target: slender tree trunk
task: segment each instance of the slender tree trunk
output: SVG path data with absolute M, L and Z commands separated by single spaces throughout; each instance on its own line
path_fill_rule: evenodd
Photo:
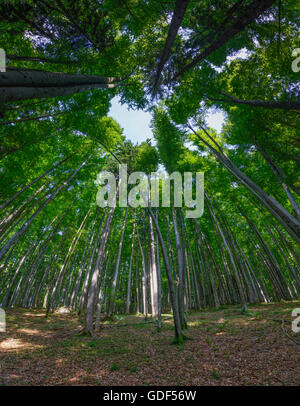
M 94 264 L 95 255 L 97 255 L 97 251 L 98 243 L 102 226 L 102 223 L 104 219 L 106 214 L 106 210 L 105 210 L 100 220 L 96 237 L 95 241 L 94 242 L 95 232 L 93 234 L 91 242 L 89 251 L 91 251 L 91 255 L 89 257 L 87 268 L 85 275 L 78 308 L 78 314 L 80 315 L 82 311 L 86 304 L 88 298 L 87 297 L 90 280 L 92 276 L 93 262 Z
M 282 186 L 298 219 L 300 222 L 300 208 L 295 199 L 290 189 L 286 183 L 284 181 L 285 175 L 282 171 L 275 163 L 267 154 L 265 150 L 256 143 L 255 144 L 255 145 L 257 149 L 261 154 L 272 170 L 278 180 Z
M 125 229 L 126 225 L 128 210 L 128 206 L 126 209 L 121 231 L 119 244 L 118 249 L 118 253 L 117 255 L 115 267 L 113 279 L 111 292 L 111 296 L 109 301 L 108 314 L 109 318 L 112 315 L 115 298 L 117 281 L 119 272 L 120 263 L 121 257 L 124 238 Z
M 241 303 L 243 305 L 243 309 L 246 310 L 247 308 L 246 300 L 243 289 L 238 272 L 237 266 L 230 248 L 226 239 L 223 231 L 221 226 L 218 221 L 216 216 L 212 205 L 210 200 L 206 194 L 206 196 L 207 200 L 209 203 L 208 207 L 211 215 L 218 229 L 226 250 L 229 256 L 233 270 L 238 289 Z
M 120 82 L 122 78 L 118 78 L 97 76 L 49 72 L 33 70 L 16 70 L 10 69 L 0 75 L 0 88 L 1 93 L 0 100 L 5 103 L 21 100 L 44 98 L 50 98 L 70 95 L 93 89 L 108 88 L 114 88 L 124 83 Z
M 69 60 L 64 60 L 54 59 L 36 56 L 37 57 L 22 56 L 11 54 L 6 54 L 6 58 L 10 60 L 26 61 L 31 62 L 40 62 L 56 64 L 64 64 L 68 65 L 75 62 L 73 62 Z
M 100 245 L 96 262 L 94 270 L 92 275 L 91 282 L 89 289 L 87 305 L 85 332 L 88 334 L 93 334 L 93 326 L 94 312 L 97 298 L 98 284 L 99 277 L 103 262 L 103 258 L 106 246 L 110 231 L 112 221 L 115 209 L 116 201 L 116 195 L 115 195 L 113 204 L 109 211 L 105 227 L 101 236 Z M 118 193 L 119 188 L 118 186 L 116 193 Z
M 295 218 L 277 201 L 266 193 L 247 176 L 234 165 L 230 159 L 226 156 L 221 148 L 205 129 L 202 129 L 212 142 L 217 146 L 218 150 L 213 147 L 205 140 L 194 131 L 192 127 L 189 124 L 188 126 L 192 131 L 211 151 L 234 176 L 241 181 L 242 184 L 261 202 L 286 230 L 294 240 L 300 243 L 300 222 Z
M 164 262 L 168 280 L 170 296 L 172 304 L 174 322 L 175 332 L 175 339 L 177 343 L 182 343 L 184 339 L 182 332 L 181 324 L 180 319 L 178 305 L 175 292 L 173 280 L 168 257 L 167 253 L 161 232 L 158 222 L 157 222 L 152 210 L 151 207 L 148 207 L 149 214 L 151 215 L 158 237 L 160 244 Z
M 157 317 L 158 315 L 158 282 L 157 267 L 155 251 L 155 244 L 153 228 L 153 223 L 150 215 L 149 218 L 149 223 L 150 245 L 150 277 L 151 297 L 151 301 L 152 317 Z
M 227 42 L 229 40 L 234 37 L 243 30 L 258 17 L 273 4 L 276 0 L 253 0 L 250 4 L 243 9 L 243 13 L 233 19 L 232 25 L 219 35 L 219 37 L 213 41 L 211 45 L 206 48 L 189 63 L 185 66 L 175 75 L 174 79 L 178 78 L 201 62 Z
M 42 210 L 44 208 L 58 195 L 61 190 L 67 186 L 70 182 L 77 174 L 80 170 L 87 162 L 89 160 L 86 160 L 77 168 L 69 178 L 58 187 L 32 215 L 29 219 L 25 221 L 21 227 L 10 239 L 2 248 L 0 251 L 0 259 L 2 258 L 9 249 L 14 242 L 20 238 L 27 230 L 33 221 Z
M 137 227 L 137 237 L 141 253 L 142 259 L 142 284 L 143 312 L 145 316 L 146 319 L 148 315 L 148 309 L 147 290 L 147 281 L 146 264 L 144 248 L 141 242 L 139 232 Z
M 172 207 L 172 211 L 174 231 L 175 237 L 177 255 L 178 273 L 179 277 L 178 294 L 178 306 L 182 329 L 185 329 L 187 326 L 184 313 L 184 262 L 182 246 L 178 228 L 177 217 L 176 212 L 174 207 Z
M 11 291 L 21 269 L 23 264 L 25 261 L 30 252 L 33 249 L 34 245 L 31 245 L 24 255 L 21 259 L 16 270 L 12 279 L 7 290 L 6 291 L 5 295 L 2 301 L 2 307 L 6 307 L 8 303 Z
M 103 293 L 105 286 L 106 282 L 106 278 L 107 272 L 109 265 L 110 254 L 109 252 L 108 257 L 106 263 L 103 277 L 101 282 L 100 285 L 98 296 L 97 308 L 95 326 L 95 332 L 99 331 L 100 325 L 101 312 L 103 299 Z
M 131 297 L 131 293 L 132 273 L 132 267 L 134 250 L 135 230 L 135 224 L 134 222 L 133 228 L 131 245 L 131 249 L 129 266 L 128 275 L 127 293 L 126 304 L 126 313 L 129 314 L 130 312 Z
M 14 200 L 21 194 L 30 187 L 41 179 L 48 175 L 49 174 L 55 169 L 70 159 L 75 153 L 73 153 L 71 154 L 59 162 L 52 166 L 52 168 L 51 168 L 38 177 L 34 179 L 15 194 L 0 206 L 0 210 L 2 210 Z
M 157 70 L 155 74 L 154 85 L 154 89 L 157 86 L 159 79 L 161 73 L 168 59 L 179 29 L 189 2 L 189 0 L 176 0 L 175 6 L 171 22 L 169 28 L 168 34 L 162 54 L 158 63 Z
M 156 248 L 157 268 L 157 275 L 158 295 L 158 331 L 160 331 L 162 327 L 161 314 L 162 316 L 162 292 L 161 275 L 160 256 L 158 236 L 156 232 Z M 156 218 L 158 224 L 158 209 L 156 212 Z
M 300 102 L 296 101 L 275 101 L 253 100 L 246 100 L 240 99 L 226 93 L 221 92 L 223 93 L 221 94 L 227 97 L 227 99 L 223 99 L 213 98 L 208 97 L 208 99 L 214 101 L 223 103 L 247 105 L 255 107 L 259 107 L 273 109 L 293 110 L 295 111 L 300 110 Z

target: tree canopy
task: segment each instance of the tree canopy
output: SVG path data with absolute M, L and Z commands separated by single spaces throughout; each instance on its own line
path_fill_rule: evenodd
M 297 1 L 254 0 L 204 1 L 96 0 L 0 0 L 0 47 L 6 51 L 6 71 L 0 74 L 0 205 L 1 209 L 0 298 L 3 307 L 45 307 L 47 315 L 60 306 L 64 305 L 86 315 L 85 333 L 97 330 L 102 313 L 140 312 L 157 318 L 160 329 L 162 309 L 173 309 L 176 342 L 184 341 L 185 311 L 231 303 L 240 303 L 245 311 L 248 303 L 299 299 L 300 288 L 299 129 L 299 73 L 292 69 L 292 51 L 299 46 L 298 18 L 300 9 Z M 120 164 L 126 164 L 129 172 L 143 171 L 151 179 L 151 172 L 205 172 L 204 214 L 200 219 L 185 219 L 186 207 L 99 208 L 96 203 L 98 172 L 106 170 L 118 175 Z M 153 139 L 135 144 L 124 136 L 123 130 L 116 120 L 108 116 L 112 98 L 117 97 L 131 109 L 142 109 L 151 113 Z M 208 114 L 223 112 L 225 122 L 220 133 L 207 125 Z

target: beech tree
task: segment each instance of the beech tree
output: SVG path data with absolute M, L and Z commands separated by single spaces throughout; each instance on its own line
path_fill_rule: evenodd
M 153 335 L 165 330 L 166 313 L 171 312 L 174 329 L 174 343 L 181 344 L 188 338 L 188 312 L 234 304 L 246 315 L 249 304 L 300 299 L 300 212 L 298 166 L 299 89 L 297 73 L 293 72 L 291 50 L 296 48 L 298 39 L 295 28 L 299 12 L 295 1 L 277 2 L 273 0 L 188 1 L 158 2 L 128 0 L 124 1 L 42 0 L 0 1 L 0 37 L 6 49 L 6 71 L 0 74 L 0 231 L 0 304 L 5 308 L 21 306 L 42 309 L 48 318 L 60 307 L 76 312 L 82 325 L 82 334 L 101 335 L 103 319 L 136 314 L 158 327 Z M 118 193 L 119 164 L 126 164 L 128 173 L 143 171 L 150 182 L 157 171 L 163 174 L 191 172 L 195 181 L 195 172 L 205 172 L 204 213 L 197 219 L 186 218 L 186 207 L 176 207 L 172 182 L 170 207 L 162 207 L 161 184 L 158 208 L 141 204 L 136 207 L 99 207 L 95 199 L 100 187 L 95 181 L 100 171 L 109 171 L 115 176 Z M 108 116 L 113 99 L 135 110 L 141 109 L 151 114 L 152 139 L 136 143 L 127 139 L 118 121 Z M 210 121 L 213 113 L 223 113 L 223 126 L 218 131 L 213 129 Z

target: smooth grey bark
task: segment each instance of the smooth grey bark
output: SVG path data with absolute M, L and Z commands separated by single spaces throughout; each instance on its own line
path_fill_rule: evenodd
M 172 207 L 172 214 L 174 231 L 175 237 L 177 256 L 178 274 L 179 278 L 178 291 L 178 304 L 179 312 L 181 323 L 183 330 L 187 326 L 184 313 L 184 262 L 182 245 L 178 227 L 177 216 L 176 211 L 174 207 Z
M 243 210 L 240 209 L 241 213 L 247 221 L 250 227 L 257 239 L 257 240 L 262 248 L 264 254 L 266 265 L 269 271 L 270 276 L 273 281 L 274 287 L 276 288 L 277 294 L 280 299 L 284 299 L 288 300 L 292 299 L 286 283 L 286 281 L 281 271 L 280 266 L 278 262 L 268 245 L 255 225 Z
M 275 163 L 271 158 L 266 152 L 264 148 L 255 143 L 255 145 L 257 149 L 263 157 L 268 164 L 284 190 L 296 215 L 299 221 L 300 221 L 300 208 L 295 199 L 287 183 L 285 183 L 284 178 L 286 178 L 285 174 L 283 172 Z
M 83 231 L 88 217 L 90 213 L 91 209 L 89 209 L 81 223 L 72 240 L 68 250 L 66 254 L 65 258 L 61 267 L 51 296 L 51 300 L 49 301 L 51 311 L 55 306 L 55 304 L 61 285 L 63 282 L 70 260 L 77 245 L 80 239 L 82 232 Z
M 1 222 L 0 226 L 0 230 L 2 234 L 0 241 L 1 243 L 4 241 L 9 228 L 15 227 L 24 217 L 27 213 L 31 211 L 38 203 L 42 199 L 49 193 L 49 189 L 46 189 L 48 184 L 44 184 L 40 187 L 31 195 L 20 205 L 13 209 L 10 213 L 5 216 Z M 46 192 L 42 197 L 38 197 L 37 202 L 35 199 L 45 188 Z M 19 219 L 18 223 L 15 221 Z M 33 202 L 32 206 L 29 205 Z
M 5 271 L 8 262 L 11 257 L 12 254 L 17 242 L 15 242 L 11 247 L 5 258 L 5 259 L 0 266 L 0 272 L 2 276 L 3 274 L 4 269 Z M 6 286 L 5 285 L 6 280 L 3 281 L 1 286 L 0 291 L 2 290 L 2 286 Z
M 32 62 L 40 62 L 56 64 L 65 64 L 69 65 L 71 63 L 75 63 L 69 60 L 61 60 L 48 58 L 36 56 L 35 57 L 23 56 L 11 54 L 6 54 L 6 58 L 9 60 L 18 60 Z
M 162 327 L 162 322 L 161 318 L 162 312 L 162 290 L 161 275 L 160 256 L 159 243 L 158 239 L 158 235 L 156 232 L 156 249 L 157 269 L 157 275 L 158 295 L 158 331 L 160 331 Z M 158 210 L 156 210 L 156 219 L 158 223 Z
M 32 180 L 31 182 L 24 186 L 21 190 L 16 193 L 10 198 L 6 201 L 0 206 L 0 210 L 2 210 L 14 200 L 21 194 L 30 187 L 41 179 L 49 174 L 55 169 L 70 159 L 75 153 L 73 153 L 68 156 L 54 165 L 48 170 L 41 175 Z
M 129 264 L 128 277 L 127 289 L 126 306 L 126 313 L 128 314 L 130 313 L 131 295 L 131 291 L 132 271 L 132 267 L 134 250 L 135 232 L 136 223 L 134 221 L 133 228 L 131 246 L 130 260 Z
M 103 292 L 105 287 L 106 281 L 107 269 L 108 271 L 110 256 L 110 252 L 106 261 L 104 273 L 102 280 L 100 284 L 98 296 L 97 308 L 95 325 L 95 329 L 96 333 L 98 331 L 100 326 L 100 322 L 102 306 L 103 299 L 104 297 Z
M 119 270 L 121 258 L 125 230 L 128 212 L 128 207 L 126 207 L 125 214 L 123 221 L 118 248 L 118 251 L 115 266 L 113 279 L 112 283 L 111 296 L 109 301 L 108 314 L 109 318 L 112 315 L 113 311 L 113 307 L 115 298 L 117 281 Z
M 273 227 L 276 231 L 279 236 L 279 237 L 283 244 L 286 248 L 286 251 L 290 253 L 289 254 L 294 263 L 295 264 L 300 276 L 300 257 L 294 248 L 290 241 L 288 241 L 281 230 L 274 224 L 273 223 Z
M 138 226 L 137 228 L 137 237 L 141 253 L 142 259 L 142 276 L 141 280 L 142 284 L 142 297 L 143 309 L 143 313 L 147 319 L 148 313 L 148 307 L 147 288 L 147 281 L 146 264 L 144 248 L 141 242 L 140 235 L 139 236 Z
M 222 221 L 223 225 L 223 230 L 226 235 L 227 240 L 230 246 L 236 260 L 237 265 L 240 271 L 241 279 L 244 283 L 244 285 L 247 289 L 249 294 L 249 300 L 252 304 L 252 299 L 255 302 L 253 289 L 252 288 L 250 283 L 249 282 L 248 277 L 242 262 L 239 250 L 239 246 L 231 229 L 225 217 L 220 214 L 220 217 Z M 246 297 L 246 292 L 245 295 Z
M 201 307 L 201 300 L 200 296 L 198 279 L 197 279 L 193 254 L 189 241 L 188 240 L 189 259 L 190 257 L 191 267 L 191 273 L 192 279 L 191 277 L 192 283 L 193 293 L 194 305 L 196 309 L 200 309 Z M 205 300 L 205 296 L 203 293 L 203 307 L 206 307 Z M 202 284 L 202 289 L 204 288 L 204 284 Z
M 180 319 L 178 305 L 175 292 L 173 279 L 168 257 L 164 242 L 160 228 L 158 222 L 155 217 L 151 207 L 148 207 L 148 211 L 152 218 L 159 240 L 163 258 L 167 276 L 169 288 L 170 296 L 172 304 L 175 332 L 175 337 L 177 342 L 180 343 L 184 340 Z
M 13 287 L 14 283 L 17 278 L 22 267 L 22 266 L 31 250 L 32 250 L 33 246 L 31 245 L 26 252 L 24 256 L 20 260 L 13 277 L 11 281 L 2 301 L 2 307 L 6 307 L 8 303 L 11 291 Z
M 153 227 L 153 223 L 151 218 L 149 215 L 149 225 L 150 247 L 150 271 L 151 305 L 151 309 L 152 317 L 157 317 L 158 315 L 158 282 L 157 267 L 155 251 L 155 244 Z
M 181 234 L 182 247 L 183 257 L 183 284 L 184 284 L 183 288 L 185 295 L 185 309 L 189 310 L 191 301 L 190 279 L 189 267 L 187 258 L 186 241 L 185 229 L 183 217 L 181 208 L 177 209 L 179 220 L 179 222 Z
M 26 275 L 24 286 L 24 291 L 22 299 L 22 304 L 24 307 L 27 305 L 30 295 L 34 288 L 35 276 L 39 269 L 40 265 L 44 259 L 44 254 L 48 247 L 52 237 L 56 233 L 60 223 L 64 216 L 64 214 L 54 229 L 52 228 L 58 216 L 55 216 L 51 222 L 48 227 L 50 231 L 45 240 L 39 239 L 37 241 L 34 245 L 38 250 L 37 254 L 33 255 L 35 250 L 33 250 L 32 255 L 32 262 L 30 263 L 30 267 L 28 275 Z M 33 282 L 33 284 L 30 283 Z
M 22 272 L 21 277 L 17 286 L 13 294 L 14 300 L 15 302 L 19 298 L 20 298 L 20 302 L 24 308 L 28 304 L 25 301 L 30 292 L 29 288 L 30 288 L 28 281 L 30 280 L 30 277 L 32 273 L 31 266 L 35 251 L 38 247 L 39 245 L 39 241 L 35 241 L 32 246 L 32 249 L 30 253 L 30 258 L 28 255 L 28 258 L 25 270 Z M 23 280 L 25 280 L 25 283 L 23 283 Z
M 31 115 L 30 116 L 19 119 L 12 120 L 8 121 L 0 121 L 0 126 L 3 125 L 8 125 L 21 123 L 31 121 L 37 121 L 41 119 L 50 118 L 51 116 L 51 118 L 62 115 L 68 112 L 64 111 L 61 111 L 61 112 L 52 113 L 38 116 L 35 116 L 35 117 Z
M 217 299 L 217 302 L 216 307 L 220 306 L 222 300 L 225 301 L 225 292 L 226 290 L 224 285 L 223 282 L 220 271 L 219 266 L 215 257 L 215 255 L 206 237 L 202 231 L 202 237 L 214 266 L 213 267 L 215 271 L 216 279 L 219 283 L 220 287 L 219 286 L 219 291 L 221 296 L 221 300 L 219 299 L 219 295 L 218 290 L 215 283 L 214 278 L 213 270 L 211 270 L 211 277 L 213 281 L 213 289 L 215 301 L 215 304 Z
M 227 99 L 221 99 L 208 97 L 208 99 L 213 101 L 225 103 L 235 104 L 250 105 L 248 106 L 267 108 L 272 109 L 295 110 L 295 111 L 300 110 L 300 102 L 296 101 L 275 101 L 253 100 L 245 100 L 237 98 L 229 94 L 225 93 L 220 93 L 227 97 Z
M 87 310 L 86 314 L 85 333 L 89 334 L 93 334 L 93 326 L 94 312 L 97 299 L 98 283 L 99 277 L 101 270 L 104 258 L 103 258 L 106 246 L 110 231 L 112 221 L 115 209 L 116 202 L 116 198 L 119 188 L 118 186 L 116 193 L 114 197 L 114 201 L 109 211 L 107 219 L 100 241 L 100 245 L 96 262 L 94 270 L 92 274 L 91 281 L 88 293 Z
M 93 219 L 92 224 L 91 230 L 90 230 L 86 239 L 85 245 L 83 250 L 81 259 L 74 286 L 74 290 L 73 290 L 70 302 L 70 307 L 74 309 L 75 309 L 81 284 L 83 274 L 84 270 L 85 264 L 87 261 L 87 257 L 86 253 L 88 253 L 89 245 L 92 240 L 93 240 L 94 232 L 94 227 L 96 220 L 98 216 L 98 212 L 96 212 L 96 214 Z
M 196 250 L 196 257 L 199 269 L 201 281 L 202 289 L 202 293 L 204 298 L 205 306 L 211 306 L 211 307 L 215 306 L 214 298 L 212 293 L 211 284 L 209 280 L 208 272 L 207 265 L 208 267 L 207 258 L 203 256 L 203 250 L 200 249 L 200 244 L 195 244 Z
M 35 198 L 39 193 L 35 194 L 33 198 L 31 199 L 30 200 L 29 204 L 32 203 L 31 205 L 26 204 L 25 208 L 23 211 L 22 209 L 16 213 L 14 217 L 10 220 L 10 224 L 6 225 L 1 231 L 3 232 L 3 236 L 0 240 L 0 244 L 3 244 L 9 237 L 22 221 L 26 219 L 28 215 L 30 216 L 36 207 L 39 207 L 40 203 L 50 194 L 51 190 L 47 190 L 45 193 L 40 196 L 39 195 L 36 201 Z M 44 189 L 43 186 L 42 189 Z
M 48 98 L 64 96 L 82 92 L 88 90 L 104 88 L 114 88 L 122 84 L 121 82 L 122 78 L 107 77 L 75 74 L 48 72 L 35 70 L 8 70 L 0 75 L 0 100 L 2 103 L 11 102 L 22 100 L 42 98 Z
M 154 89 L 156 88 L 162 71 L 169 57 L 170 53 L 183 19 L 184 15 L 189 2 L 189 0 L 176 0 L 175 6 L 170 24 L 167 38 L 165 43 L 164 48 L 160 57 L 155 74 L 154 83 Z
M 100 237 L 100 233 L 102 228 L 102 223 L 106 215 L 106 208 L 100 220 L 97 233 L 94 230 L 92 237 L 90 245 L 89 252 L 91 251 L 91 253 L 88 260 L 87 267 L 83 284 L 80 297 L 78 309 L 78 314 L 80 314 L 86 305 L 88 297 L 87 297 L 90 280 L 92 276 L 94 260 L 97 257 L 98 251 L 97 252 L 98 246 L 98 242 Z M 96 221 L 99 212 L 98 210 L 95 221 Z M 96 239 L 94 240 L 95 235 L 96 235 Z
M 188 128 L 193 132 L 200 141 L 204 143 L 220 162 L 243 184 L 265 207 L 278 221 L 286 230 L 294 240 L 300 243 L 300 222 L 294 217 L 277 201 L 266 193 L 254 182 L 237 167 L 226 155 L 219 145 L 208 133 L 204 128 L 201 128 L 209 138 L 217 147 L 217 149 L 213 147 L 204 139 L 188 124 Z
M 219 233 L 218 228 L 215 222 L 213 221 L 214 228 L 217 245 L 220 253 L 225 273 L 224 277 L 227 282 L 230 301 L 230 303 L 238 303 L 238 296 L 236 292 L 236 290 L 233 284 L 232 278 L 228 264 L 228 260 L 225 253 L 223 249 L 222 242 L 223 240 Z
M 45 288 L 47 288 L 47 280 L 52 269 L 54 261 L 55 261 L 55 253 L 53 253 L 50 258 L 50 259 L 46 265 L 46 268 L 44 272 L 43 270 L 43 274 L 40 282 L 36 290 L 33 303 L 34 303 L 34 307 L 38 307 L 41 305 L 42 301 L 41 293 L 42 293 Z
M 234 37 L 243 30 L 266 10 L 276 1 L 274 0 L 253 0 L 250 4 L 245 7 L 242 14 L 233 19 L 233 23 L 225 31 L 220 34 L 218 38 L 213 41 L 211 45 L 206 48 L 189 63 L 180 70 L 174 77 L 176 80 L 186 72 L 194 67 L 207 57 L 218 49 L 223 45 L 229 40 Z
M 43 307 L 46 308 L 46 313 L 45 315 L 47 319 L 50 309 L 50 304 L 51 296 L 53 292 L 55 283 L 59 273 L 59 269 L 57 265 L 57 262 L 54 262 L 53 266 L 47 286 L 45 296 L 43 303 Z M 62 233 L 60 238 L 61 240 L 62 241 L 58 240 L 57 245 L 55 248 L 55 260 L 59 262 L 59 259 L 64 257 L 65 253 L 69 246 L 68 242 L 70 237 L 71 237 L 71 230 L 68 230 L 65 228 Z
M 61 184 L 40 206 L 32 215 L 28 220 L 26 220 L 20 228 L 10 239 L 2 248 L 0 251 L 0 259 L 2 258 L 9 249 L 14 242 L 20 238 L 20 236 L 24 234 L 27 230 L 33 221 L 42 210 L 44 208 L 57 196 L 62 189 L 64 189 L 77 174 L 80 170 L 87 162 L 89 158 L 81 164 L 66 181 Z
M 36 273 L 38 272 L 40 265 L 43 260 L 45 254 L 51 241 L 51 240 L 57 232 L 63 220 L 67 213 L 68 208 L 60 218 L 55 226 L 52 230 L 51 229 L 57 218 L 57 216 L 53 219 L 49 226 L 50 229 L 51 230 L 49 234 L 46 239 L 42 242 L 36 255 L 31 265 L 30 274 L 28 278 L 27 285 L 28 287 L 32 281 L 34 281 Z M 23 300 L 24 305 L 25 304 L 30 294 L 30 287 L 28 290 L 29 291 L 25 293 Z
M 199 224 L 195 218 L 192 219 L 199 237 L 200 239 L 202 250 L 203 252 L 206 265 L 206 269 L 210 282 L 212 289 L 215 307 L 218 308 L 220 307 L 220 303 L 218 295 L 214 278 L 213 271 L 212 267 L 210 266 L 206 251 L 204 245 L 207 245 L 206 239 L 203 233 L 200 228 Z M 200 251 L 200 247 L 199 245 L 199 249 Z
M 215 214 L 213 206 L 207 194 L 206 193 L 206 198 L 209 204 L 208 207 L 211 215 L 217 227 L 224 244 L 226 250 L 229 256 L 233 270 L 238 289 L 241 302 L 245 310 L 247 307 L 246 300 L 243 289 L 240 279 L 236 263 L 233 255 L 228 243 L 226 239 L 222 228 Z

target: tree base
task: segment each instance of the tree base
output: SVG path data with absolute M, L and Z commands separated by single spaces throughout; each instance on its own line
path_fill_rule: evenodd
M 175 336 L 171 344 L 174 345 L 181 345 L 185 342 L 183 341 L 191 340 L 192 340 L 192 339 L 188 337 L 183 334 L 180 335 L 176 337 Z
M 188 326 L 186 322 L 184 322 L 181 327 L 183 331 L 184 330 L 187 330 L 188 328 Z
M 241 313 L 246 313 L 248 310 L 247 304 L 243 304 L 242 308 Z

